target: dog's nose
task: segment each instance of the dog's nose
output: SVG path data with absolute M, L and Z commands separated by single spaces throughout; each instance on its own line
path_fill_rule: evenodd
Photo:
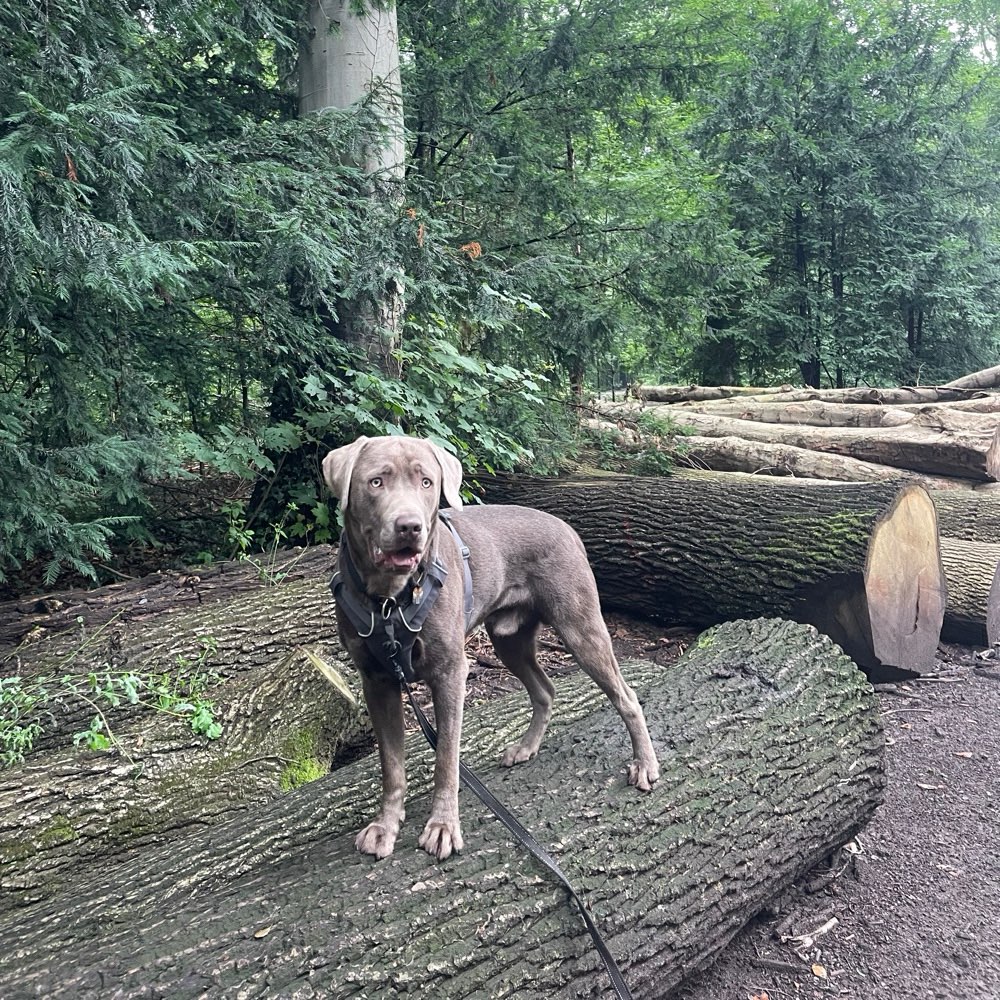
M 394 526 L 397 537 L 407 540 L 418 540 L 422 532 L 423 526 L 421 518 L 415 515 L 405 514 L 397 517 Z

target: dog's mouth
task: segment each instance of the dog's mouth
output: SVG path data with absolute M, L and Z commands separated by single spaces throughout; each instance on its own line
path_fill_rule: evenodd
M 418 567 L 423 551 L 412 547 L 406 547 L 391 551 L 385 551 L 376 546 L 373 550 L 373 560 L 377 568 L 385 569 L 395 572 L 412 572 Z

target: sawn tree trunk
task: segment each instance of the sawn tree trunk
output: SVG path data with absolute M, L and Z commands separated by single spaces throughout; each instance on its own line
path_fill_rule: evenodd
M 828 452 L 861 460 L 932 475 L 989 480 L 1000 479 L 1000 423 L 986 415 L 938 410 L 924 410 L 913 415 L 912 420 L 898 427 L 823 427 L 768 424 L 688 410 L 679 413 L 674 407 L 651 405 L 644 412 L 660 413 L 678 424 L 691 426 L 699 436 L 730 437 Z M 642 410 L 635 403 L 617 404 L 602 403 L 598 408 L 611 419 L 620 416 L 635 418 Z
M 577 530 L 587 548 L 604 606 L 640 614 L 663 623 L 704 625 L 756 613 L 775 614 L 814 624 L 832 637 L 874 677 L 899 676 L 891 667 L 920 672 L 933 664 L 942 623 L 946 596 L 933 502 L 922 487 L 887 484 L 798 484 L 788 480 L 719 475 L 704 479 L 612 477 L 576 480 L 524 477 L 483 479 L 487 502 L 518 503 L 543 509 L 563 518 Z
M 88 866 L 133 848 L 224 820 L 262 804 L 308 778 L 324 773 L 344 745 L 370 740 L 366 716 L 336 691 L 310 664 L 300 646 L 320 654 L 354 686 L 354 672 L 337 642 L 332 602 L 324 575 L 239 594 L 229 601 L 200 605 L 188 594 L 189 610 L 145 618 L 140 591 L 133 592 L 126 613 L 85 640 L 67 631 L 19 649 L 20 673 L 26 678 L 59 677 L 115 669 L 168 674 L 217 671 L 220 679 L 205 689 L 223 725 L 221 738 L 211 741 L 192 732 L 187 720 L 127 705 L 103 708 L 120 750 L 92 751 L 73 745 L 72 734 L 85 728 L 95 709 L 76 697 L 55 706 L 35 749 L 29 752 L 25 763 L 0 771 L 0 910 L 45 898 L 68 882 L 85 880 Z M 208 641 L 212 650 L 198 664 Z
M 380 864 L 354 851 L 353 833 L 369 814 L 376 795 L 376 761 L 367 758 L 234 821 L 143 852 L 29 910 L 0 914 L 0 994 L 7 1000 L 31 996 L 78 999 L 212 996 L 328 998 L 469 997 L 567 998 L 608 996 L 608 980 L 576 911 L 552 881 L 469 794 L 461 794 L 466 850 L 439 865 L 415 847 L 428 807 L 429 753 L 408 743 L 412 779 L 408 817 L 394 855 Z M 708 962 L 771 897 L 864 826 L 882 798 L 883 738 L 872 688 L 846 655 L 812 629 L 780 620 L 728 623 L 702 636 L 679 664 L 669 670 L 633 660 L 624 669 L 641 698 L 664 774 L 648 796 L 626 786 L 622 764 L 629 744 L 619 717 L 590 681 L 577 673 L 559 684 L 553 723 L 538 759 L 507 771 L 495 763 L 504 746 L 527 721 L 526 698 L 495 700 L 467 716 L 463 742 L 468 762 L 554 854 L 586 899 L 637 1000 L 658 1000 L 691 971 Z

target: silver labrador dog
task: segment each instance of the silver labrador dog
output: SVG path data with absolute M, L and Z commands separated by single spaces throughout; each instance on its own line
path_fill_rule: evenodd
M 439 736 L 430 816 L 418 844 L 440 860 L 463 847 L 458 806 L 460 736 L 468 665 L 464 645 L 466 631 L 462 554 L 437 512 L 442 494 L 454 512 L 451 520 L 469 550 L 474 602 L 467 630 L 484 623 L 499 659 L 522 681 L 529 695 L 533 714 L 522 739 L 507 747 L 501 762 L 507 767 L 535 757 L 551 715 L 554 687 L 536 660 L 536 634 L 541 624 L 552 625 L 578 663 L 604 691 L 626 724 L 634 757 L 628 768 L 628 783 L 648 792 L 659 777 L 659 769 L 638 698 L 622 677 L 601 612 L 595 582 L 581 540 L 565 522 L 544 512 L 518 506 L 483 506 L 460 509 L 461 464 L 455 457 L 427 440 L 402 436 L 364 438 L 330 452 L 322 464 L 326 482 L 342 506 L 347 544 L 360 581 L 373 608 L 419 584 L 425 566 L 435 555 L 448 573 L 411 653 L 414 674 L 430 686 Z M 338 601 L 339 632 L 359 671 L 380 754 L 382 789 L 380 813 L 356 837 L 357 849 L 383 859 L 392 852 L 404 817 L 405 780 L 403 707 L 398 680 L 380 664 Z

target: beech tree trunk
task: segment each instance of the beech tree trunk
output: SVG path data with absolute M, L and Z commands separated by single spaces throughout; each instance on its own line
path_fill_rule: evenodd
M 214 742 L 194 734 L 185 720 L 128 705 L 104 710 L 121 751 L 89 751 L 73 744 L 72 734 L 85 728 L 95 709 L 78 698 L 54 706 L 43 734 L 23 764 L 0 771 L 0 909 L 37 900 L 82 877 L 89 864 L 184 831 L 219 822 L 266 802 L 282 791 L 328 770 L 331 760 L 346 747 L 370 739 L 365 715 L 341 696 L 296 649 L 305 646 L 322 655 L 353 684 L 354 671 L 338 644 L 331 597 L 324 576 L 240 594 L 231 600 L 199 606 L 191 595 L 191 610 L 128 622 L 123 615 L 84 645 L 78 633 L 65 632 L 20 648 L 20 674 L 26 678 L 84 675 L 109 669 L 190 674 L 208 638 L 216 647 L 199 669 L 218 672 L 220 679 L 206 689 L 224 729 Z M 141 591 L 131 592 L 131 613 L 143 611 Z
M 549 511 L 570 523 L 584 540 L 604 605 L 672 624 L 704 625 L 755 613 L 774 614 L 812 623 L 835 639 L 873 677 L 899 676 L 893 668 L 920 672 L 933 666 L 946 598 L 933 501 L 921 487 L 889 484 L 798 484 L 751 476 L 719 477 L 701 480 L 658 478 L 544 479 L 524 476 L 482 479 L 488 502 L 519 503 Z
M 558 998 L 608 996 L 608 980 L 576 911 L 558 887 L 469 794 L 461 794 L 466 847 L 463 852 L 437 865 L 415 846 L 429 803 L 430 755 L 415 733 L 407 742 L 412 780 L 407 822 L 394 855 L 380 864 L 354 851 L 353 834 L 375 805 L 377 762 L 370 757 L 231 822 L 154 847 L 67 888 L 58 898 L 22 911 L 0 911 L 0 995 L 91 998 L 230 996 L 368 999 L 394 996 Z M 632 660 L 623 669 L 642 699 L 664 774 L 651 795 L 626 787 L 622 765 L 629 745 L 619 717 L 590 681 L 578 673 L 559 683 L 553 722 L 538 759 L 507 771 L 496 764 L 503 747 L 527 723 L 527 699 L 500 699 L 468 714 L 464 734 L 467 761 L 554 854 L 587 901 L 637 1000 L 657 1000 L 715 955 L 770 898 L 865 826 L 881 799 L 884 785 L 883 738 L 872 688 L 847 657 L 814 629 L 784 621 L 758 620 L 725 624 L 707 633 L 669 670 Z
M 899 427 L 863 428 L 817 427 L 766 424 L 686 410 L 682 416 L 671 407 L 662 411 L 676 422 L 691 426 L 700 436 L 741 438 L 746 440 L 787 445 L 836 454 L 927 474 L 995 481 L 1000 475 L 1000 424 L 994 419 L 977 419 L 975 414 L 931 412 L 924 411 L 914 414 L 913 420 Z M 633 418 L 641 411 L 636 404 L 605 404 L 598 408 L 612 419 L 618 416 Z

